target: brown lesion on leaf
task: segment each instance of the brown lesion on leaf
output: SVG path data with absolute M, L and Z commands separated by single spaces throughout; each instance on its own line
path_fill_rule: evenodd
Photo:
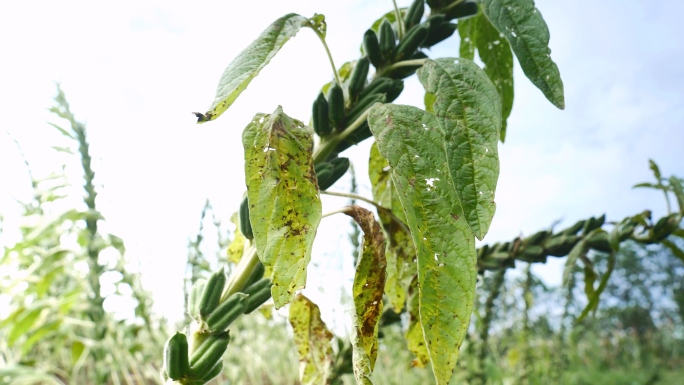
M 452 213 L 451 215 L 454 220 L 457 221 L 461 218 L 457 215 Z

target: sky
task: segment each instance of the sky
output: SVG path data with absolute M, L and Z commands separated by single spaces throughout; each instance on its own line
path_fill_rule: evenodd
M 19 223 L 17 199 L 30 200 L 30 180 L 14 140 L 19 142 L 36 178 L 48 174 L 69 159 L 49 147 L 66 143 L 46 122 L 58 122 L 48 112 L 59 81 L 78 119 L 86 122 L 99 192 L 97 205 L 106 219 L 102 228 L 125 239 L 128 259 L 141 268 L 144 286 L 154 293 L 156 311 L 175 320 L 182 315 L 182 281 L 188 239 L 197 232 L 200 212 L 207 198 L 224 221 L 236 210 L 244 190 L 241 131 L 257 112 L 270 113 L 280 104 L 288 115 L 308 122 L 313 101 L 321 85 L 332 79 L 326 54 L 312 31 L 303 30 L 289 42 L 225 114 L 215 122 L 197 126 L 192 111 L 205 111 L 212 102 L 219 77 L 228 63 L 274 19 L 290 12 L 326 15 L 329 46 L 337 64 L 358 58 L 361 36 L 374 20 L 392 8 L 391 1 L 262 1 L 258 2 L 166 1 L 46 1 L 0 2 L 0 211 L 5 217 L 0 244 L 11 244 Z M 618 0 L 583 3 L 540 0 L 536 3 L 551 31 L 552 58 L 558 64 L 565 87 L 566 110 L 558 110 L 515 68 L 515 100 L 505 143 L 499 146 L 501 169 L 496 195 L 497 211 L 485 242 L 505 241 L 547 228 L 559 219 L 561 228 L 585 217 L 606 214 L 610 222 L 651 208 L 656 216 L 666 211 L 660 194 L 630 187 L 651 178 L 647 159 L 657 160 L 664 174 L 684 176 L 684 65 L 684 35 L 680 26 L 684 3 L 670 0 L 657 2 Z M 353 271 L 346 238 L 348 217 L 334 216 L 323 220 L 314 249 L 306 294 L 319 303 L 339 295 L 339 286 L 350 288 Z M 345 153 L 352 159 L 361 183 L 360 193 L 370 197 L 366 163 L 370 141 Z M 397 103 L 422 105 L 422 87 L 413 76 Z M 533 270 L 551 284 L 560 282 L 562 263 L 554 260 Z M 456 36 L 427 52 L 430 57 L 459 56 Z M 324 213 L 346 204 L 344 199 L 324 197 Z M 323 307 L 325 321 L 335 323 L 341 307 Z M 77 167 L 67 168 L 73 182 L 80 183 Z M 347 177 L 330 190 L 347 191 Z M 398 6 L 408 6 L 410 1 L 400 0 Z

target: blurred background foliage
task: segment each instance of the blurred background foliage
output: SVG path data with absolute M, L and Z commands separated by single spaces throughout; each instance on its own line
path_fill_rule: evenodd
M 80 161 L 83 179 L 77 183 L 66 179 L 63 165 L 56 166 L 53 174 L 31 179 L 34 195 L 30 202 L 20 202 L 24 221 L 20 228 L 21 240 L 3 249 L 0 258 L 0 362 L 0 384 L 159 384 L 160 352 L 167 336 L 186 322 L 173 325 L 152 312 L 152 297 L 143 288 L 135 265 L 126 259 L 123 240 L 100 229 L 106 222 L 95 206 L 97 186 L 84 126 L 75 119 L 60 89 L 52 110 L 60 120 L 51 126 L 63 134 L 65 143 L 52 148 Z M 680 248 L 630 243 L 621 246 L 616 267 L 594 315 L 576 322 L 586 303 L 583 269 L 575 268 L 566 287 L 548 287 L 522 262 L 517 269 L 486 273 L 480 280 L 476 310 L 453 383 L 488 384 L 680 384 L 684 371 L 684 262 L 671 251 L 683 249 L 682 238 L 670 237 L 670 242 Z M 224 371 L 213 383 L 266 384 L 299 384 L 297 355 L 287 320 L 266 308 L 238 320 L 232 329 L 232 342 L 224 359 Z M 232 231 L 213 214 L 208 201 L 201 213 L 197 235 L 189 240 L 185 282 L 169 282 L 169 285 L 183 284 L 187 292 L 194 282 L 220 267 L 230 271 L 236 262 L 228 259 Z M 414 368 L 404 338 L 408 316 L 387 313 L 381 328 L 381 350 L 373 376 L 377 384 L 424 384 L 433 382 L 431 370 Z M 596 271 L 605 271 L 607 258 L 593 258 Z M 345 375 L 337 379 L 338 383 L 353 384 L 353 376 Z M 84 196 L 76 205 L 69 198 L 77 194 Z M 0 232 L 6 226 L 0 213 Z M 185 308 L 184 299 L 178 298 L 178 306 Z M 107 306 L 111 300 L 120 305 Z

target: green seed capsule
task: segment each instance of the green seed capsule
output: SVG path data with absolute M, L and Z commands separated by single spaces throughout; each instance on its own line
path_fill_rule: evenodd
M 457 24 L 449 23 L 438 23 L 434 28 L 430 26 L 427 38 L 423 42 L 421 45 L 423 47 L 431 47 L 445 40 L 453 35 L 457 29 Z
M 411 29 L 414 26 L 419 24 L 423 16 L 425 8 L 424 4 L 424 0 L 415 0 L 412 4 L 405 16 L 405 25 L 407 29 Z
M 329 111 L 329 117 L 332 127 L 337 128 L 342 128 L 344 124 L 345 112 L 345 107 L 344 96 L 343 91 L 340 85 L 335 82 L 330 88 L 328 97 Z
M 249 215 L 249 203 L 248 198 L 246 194 L 241 203 L 239 212 L 240 230 L 246 239 L 253 240 L 253 232 Z
M 384 103 L 388 99 L 384 93 L 382 94 L 374 94 L 366 96 L 360 100 L 354 108 L 349 112 L 348 119 L 350 123 L 355 121 L 368 109 L 376 103 Z
M 184 377 L 189 373 L 190 369 L 188 355 L 188 344 L 185 334 L 178 332 L 166 342 L 164 352 L 164 371 L 169 378 L 173 380 L 178 380 Z
M 209 371 L 221 361 L 229 342 L 229 337 L 228 332 L 223 332 L 207 338 L 200 347 L 197 352 L 193 353 L 190 364 L 190 377 L 199 378 L 206 376 Z
M 250 275 L 250 276 L 244 286 L 245 288 L 250 286 L 254 283 L 263 278 L 265 271 L 265 266 L 259 261 Z
M 365 86 L 369 70 L 370 60 L 365 56 L 358 60 L 351 75 L 348 87 L 350 100 L 354 101 L 360 93 Z
M 246 294 L 238 292 L 233 294 L 216 308 L 206 320 L 206 323 L 210 331 L 223 331 L 234 321 L 241 315 L 244 313 L 245 299 L 249 296 Z
M 365 32 L 364 37 L 364 50 L 370 61 L 376 68 L 380 68 L 384 63 L 380 52 L 380 48 L 378 38 L 376 33 L 371 28 Z
M 200 301 L 199 308 L 200 316 L 205 319 L 215 310 L 219 303 L 226 282 L 226 278 L 223 267 L 219 271 L 212 274 L 207 282 Z
M 328 136 L 332 130 L 329 119 L 329 108 L 328 103 L 323 93 L 321 92 L 313 103 L 312 114 L 313 128 L 316 134 L 322 138 Z
M 363 90 L 359 95 L 359 100 L 363 100 L 366 96 L 374 94 L 379 94 L 386 93 L 388 89 L 390 89 L 394 83 L 392 79 L 386 77 L 382 77 L 375 80 L 366 87 Z
M 389 62 L 393 61 L 396 47 L 396 36 L 392 26 L 390 22 L 386 19 L 384 19 L 379 28 L 379 37 L 380 53 L 382 57 L 385 62 Z
M 246 298 L 244 314 L 249 314 L 260 306 L 265 302 L 271 297 L 271 290 L 272 284 L 271 280 L 267 278 L 264 278 L 242 291 L 250 296 Z
M 417 25 L 410 29 L 406 35 L 402 40 L 397 48 L 396 60 L 400 60 L 409 57 L 414 54 L 417 49 L 418 49 L 428 36 L 429 31 L 429 27 L 425 24 L 420 24 L 422 25 Z
M 446 15 L 449 20 L 454 19 L 459 19 L 468 17 L 476 15 L 478 12 L 479 6 L 473 1 L 467 1 L 449 10 Z

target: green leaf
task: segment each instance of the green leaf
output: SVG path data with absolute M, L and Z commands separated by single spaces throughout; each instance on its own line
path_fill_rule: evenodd
M 649 167 L 652 171 L 656 180 L 657 180 L 659 184 L 661 180 L 661 173 L 657 164 L 651 159 L 649 159 Z
M 255 245 L 260 259 L 265 266 L 273 268 L 272 293 L 276 309 L 281 307 L 292 300 L 296 291 L 304 287 L 306 282 L 306 269 L 311 257 L 311 249 L 321 217 L 321 204 L 312 156 L 313 142 L 313 130 L 302 123 L 289 117 L 278 107 L 272 115 L 257 114 L 243 131 L 243 143 L 245 151 L 245 172 L 249 201 L 250 220 L 253 228 Z
M 565 265 L 563 273 L 563 279 L 562 283 L 563 287 L 567 287 L 576 264 L 579 257 L 587 252 L 586 238 L 582 238 L 579 242 L 577 242 L 568 255 Z
M 86 347 L 81 341 L 77 340 L 73 342 L 71 349 L 71 359 L 72 365 L 75 365 L 81 357 Z
M 414 367 L 422 368 L 426 367 L 429 362 L 429 354 L 427 349 L 420 319 L 419 308 L 419 293 L 417 275 L 411 283 L 408 293 L 408 297 L 407 308 L 409 316 L 409 324 L 405 336 L 406 337 L 408 350 L 412 352 L 415 357 L 411 365 Z
M 668 240 L 664 240 L 660 242 L 665 246 L 672 251 L 673 255 L 679 259 L 684 263 L 684 251 L 677 246 L 674 242 Z
M 280 50 L 289 39 L 295 36 L 302 27 L 308 25 L 308 19 L 292 12 L 276 20 L 254 41 L 233 60 L 224 71 L 219 82 L 215 99 L 206 113 L 194 113 L 198 118 L 198 123 L 214 120 L 229 108 L 241 93 L 246 89 L 249 84 Z
M 477 37 L 478 54 L 482 61 L 485 65 L 484 70 L 498 91 L 501 102 L 502 122 L 500 137 L 501 142 L 504 142 L 506 133 L 506 122 L 512 110 L 514 96 L 513 77 L 513 56 L 510 45 L 482 13 L 477 16 L 478 25 L 479 29 Z
M 460 39 L 459 57 L 474 60 L 475 52 L 477 47 L 478 31 L 479 24 L 478 19 L 481 17 L 479 13 L 477 16 L 463 20 L 458 22 L 458 30 L 461 41 Z
M 303 385 L 313 385 L 320 384 L 325 385 L 332 372 L 333 354 L 331 342 L 333 335 L 327 328 L 321 317 L 319 307 L 303 295 L 298 294 L 290 305 L 289 320 L 292 326 L 294 335 L 293 337 L 298 351 L 300 366 L 299 372 L 300 380 Z
M 669 178 L 670 185 L 676 197 L 681 214 L 684 215 L 684 187 L 681 179 L 673 176 Z
M 42 305 L 33 307 L 28 309 L 17 318 L 10 331 L 7 338 L 7 344 L 10 346 L 14 345 L 17 339 L 23 336 L 38 322 L 46 307 L 44 303 Z
M 36 343 L 40 341 L 53 332 L 59 329 L 63 320 L 59 319 L 45 324 L 29 335 L 26 341 L 21 346 L 22 355 L 26 355 L 29 351 Z
M 616 261 L 616 254 L 613 252 L 608 255 L 608 262 L 607 271 L 602 275 L 601 280 L 597 289 L 593 293 L 587 305 L 580 315 L 576 320 L 577 323 L 583 320 L 590 312 L 595 311 L 598 307 L 600 296 L 604 290 L 607 285 L 609 279 L 615 267 Z
M 497 148 L 501 123 L 501 104 L 496 88 L 483 70 L 470 60 L 462 59 L 445 58 L 433 61 L 429 60 L 417 72 L 418 77 L 428 94 L 434 94 L 435 98 L 432 106 L 444 138 L 439 144 L 446 152 L 447 162 L 446 167 L 453 182 L 457 198 L 463 211 L 455 214 L 464 217 L 477 238 L 481 240 L 487 232 L 495 211 L 494 193 L 499 172 L 498 152 Z M 429 132 L 433 126 L 427 125 L 423 131 Z
M 358 383 L 364 382 L 372 372 L 377 357 L 378 343 L 378 322 L 382 314 L 386 270 L 385 247 L 385 242 L 382 229 L 375 219 L 372 212 L 355 205 L 348 208 L 345 213 L 354 219 L 364 233 L 363 239 L 362 252 L 357 265 L 353 286 L 353 298 L 355 310 L 352 319 L 356 337 L 352 339 L 353 353 L 354 373 Z
M 585 263 L 584 268 L 585 292 L 588 301 L 590 301 L 593 296 L 595 292 L 594 284 L 598 276 L 595 271 L 591 264 Z
M 458 26 L 461 39 L 460 56 L 472 60 L 476 49 L 480 58 L 485 65 L 484 69 L 488 76 L 495 86 L 499 94 L 502 105 L 502 125 L 499 139 L 504 143 L 506 132 L 507 120 L 512 110 L 514 96 L 513 77 L 513 57 L 510 45 L 504 37 L 491 23 L 482 12 L 476 16 L 459 22 Z
M 536 8 L 533 0 L 482 0 L 482 10 L 495 28 L 504 35 L 511 45 L 525 74 L 537 88 L 541 90 L 548 100 L 561 110 L 565 108 L 563 85 L 557 65 L 553 61 L 550 56 L 551 51 L 548 46 L 550 36 L 548 28 L 541 14 Z
M 459 213 L 463 211 L 452 180 L 444 145 L 445 140 L 436 117 L 415 107 L 392 105 L 376 105 L 371 109 L 368 121 L 377 142 L 379 151 L 389 162 L 394 183 L 406 215 L 408 225 L 417 251 L 420 319 L 432 366 L 438 385 L 447 384 L 451 378 L 459 353 L 459 349 L 466 333 L 473 307 L 477 272 L 475 242 L 473 234 L 465 220 Z

